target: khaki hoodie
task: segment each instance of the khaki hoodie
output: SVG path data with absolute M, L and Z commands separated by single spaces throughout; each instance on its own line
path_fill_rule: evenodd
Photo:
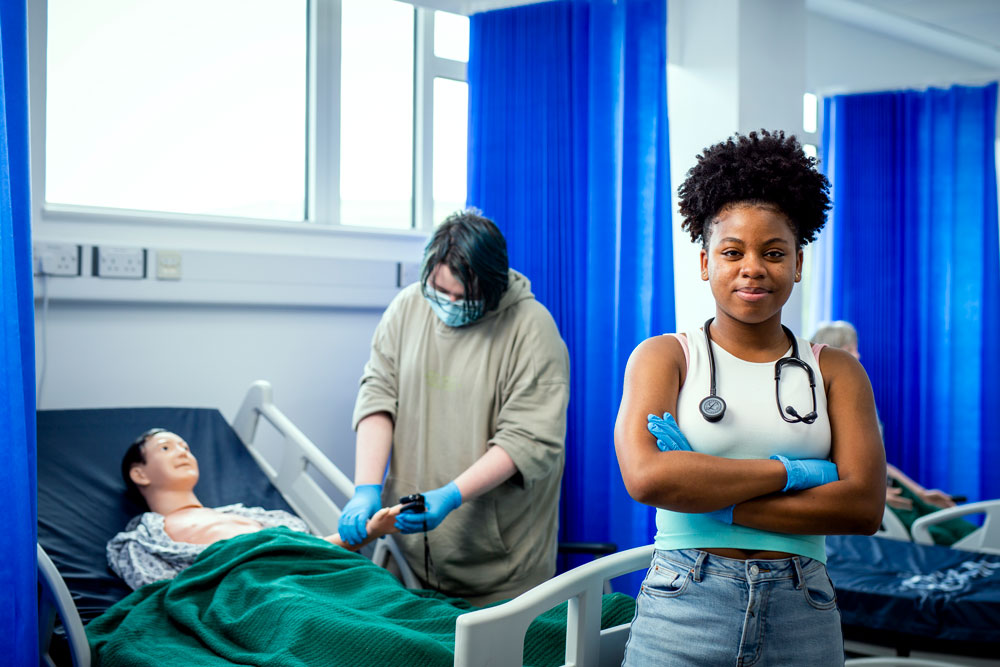
M 510 269 L 509 286 L 497 308 L 469 326 L 454 328 L 444 325 L 432 311 L 417 282 L 403 289 L 388 307 L 374 334 L 370 359 L 365 366 L 354 411 L 354 429 L 362 418 L 377 412 L 388 412 L 394 421 L 393 448 L 382 503 L 392 506 L 403 495 L 435 489 L 453 480 L 493 446 L 503 447 L 519 471 L 496 489 L 464 503 L 427 535 L 434 569 L 425 583 L 453 595 L 483 602 L 512 597 L 551 577 L 555 571 L 560 483 L 563 469 L 569 381 L 568 351 L 550 314 L 532 295 L 528 278 Z M 425 567 L 423 534 L 395 536 L 414 572 L 423 579 Z

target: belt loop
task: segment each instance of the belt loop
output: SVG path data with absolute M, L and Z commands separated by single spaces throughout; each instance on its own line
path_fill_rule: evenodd
M 693 579 L 696 583 L 700 583 L 701 579 L 702 570 L 703 564 L 707 557 L 707 552 L 700 551 L 693 569 L 692 571 Z
M 795 589 L 797 590 L 801 589 L 804 582 L 804 579 L 801 567 L 800 558 L 796 556 L 791 559 L 794 567 L 795 572 L 794 573 L 796 582 L 795 583 Z

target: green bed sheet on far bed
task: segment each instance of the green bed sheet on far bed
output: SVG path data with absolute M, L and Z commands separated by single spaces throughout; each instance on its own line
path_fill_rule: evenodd
M 208 547 L 196 563 L 172 580 L 150 584 L 138 590 L 89 623 L 86 630 L 97 665 L 131 667 L 185 665 L 265 665 L 270 666 L 367 665 L 390 666 L 451 665 L 453 661 L 455 618 L 474 608 L 463 601 L 428 592 L 407 591 L 389 573 L 364 558 L 316 538 L 279 527 L 227 540 Z M 562 665 L 564 650 L 566 603 L 536 618 L 526 634 L 524 660 L 527 665 Z M 631 621 L 636 603 L 630 596 L 616 594 L 603 596 L 602 628 Z

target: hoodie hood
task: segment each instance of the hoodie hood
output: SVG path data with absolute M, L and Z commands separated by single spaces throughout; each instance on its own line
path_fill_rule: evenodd
M 486 313 L 477 321 L 484 321 L 497 316 L 516 304 L 525 300 L 534 299 L 529 279 L 514 269 L 509 269 L 508 278 L 508 286 L 496 308 Z

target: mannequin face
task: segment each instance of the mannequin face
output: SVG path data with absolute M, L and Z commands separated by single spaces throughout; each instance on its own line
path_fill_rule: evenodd
M 160 490 L 181 491 L 190 491 L 198 481 L 199 473 L 197 461 L 184 440 L 179 436 L 170 432 L 161 432 L 149 437 L 143 446 L 146 463 L 134 465 L 129 472 L 131 478 L 143 493 Z

